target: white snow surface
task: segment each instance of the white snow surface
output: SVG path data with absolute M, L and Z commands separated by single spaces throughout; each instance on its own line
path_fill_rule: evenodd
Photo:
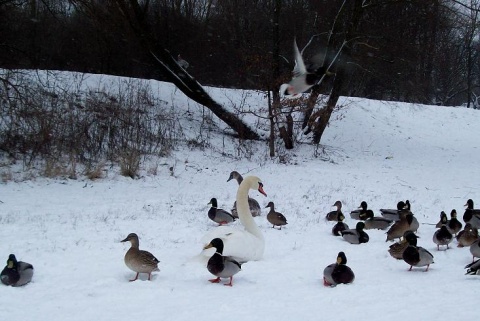
M 38 178 L 22 181 L 9 181 L 0 184 L 0 260 L 7 260 L 9 254 L 14 252 L 18 259 L 33 264 L 35 271 L 32 283 L 20 288 L 0 286 L 0 320 L 83 320 L 193 320 L 200 321 L 231 320 L 402 320 L 434 320 L 476 315 L 476 300 L 480 276 L 466 276 L 464 266 L 473 261 L 468 248 L 458 248 L 455 239 L 448 250 L 438 250 L 431 239 L 436 227 L 425 223 L 436 223 L 442 210 L 448 214 L 455 208 L 461 221 L 467 199 L 471 198 L 480 205 L 480 171 L 479 162 L 480 112 L 470 109 L 374 101 L 365 99 L 343 99 L 344 108 L 335 112 L 322 140 L 326 153 L 321 157 L 314 157 L 314 146 L 305 143 L 288 152 L 287 164 L 269 159 L 267 142 L 247 142 L 243 145 L 221 134 L 227 128 L 213 116 L 219 130 L 208 133 L 212 148 L 201 149 L 178 147 L 171 156 L 160 160 L 157 175 L 148 174 L 146 166 L 140 178 L 134 180 L 120 176 L 114 168 L 105 169 L 105 178 L 93 181 L 81 177 L 76 180 Z M 288 225 L 281 230 L 272 229 L 266 218 L 267 210 L 255 219 L 265 236 L 266 248 L 263 260 L 245 263 L 233 280 L 233 288 L 207 282 L 212 276 L 202 264 L 192 259 L 202 250 L 201 237 L 216 226 L 207 216 L 209 199 L 216 196 L 220 207 L 230 210 L 235 198 L 238 184 L 227 179 L 232 170 L 262 178 L 267 198 L 253 190 L 249 194 L 264 206 L 270 201 L 288 218 Z M 354 228 L 355 222 L 347 214 L 365 200 L 378 216 L 380 208 L 394 208 L 400 199 L 412 202 L 412 209 L 420 223 L 418 244 L 432 252 L 435 262 L 426 273 L 424 268 L 410 268 L 404 261 L 393 259 L 388 253 L 385 231 L 369 230 L 369 243 L 353 245 L 331 234 L 332 223 L 323 219 L 336 200 L 342 200 L 347 223 Z M 161 261 L 150 282 L 143 274 L 136 282 L 128 282 L 135 275 L 122 261 L 130 243 L 119 243 L 132 231 L 139 235 L 141 248 L 154 254 Z M 335 261 L 338 251 L 344 251 L 356 278 L 352 284 L 326 288 L 322 283 L 323 269 Z M 207 110 L 190 101 L 171 85 L 152 81 L 152 85 L 181 113 L 185 112 L 198 122 Z M 208 88 L 214 98 L 224 103 L 241 104 L 252 110 L 264 108 L 266 101 L 262 94 L 244 91 Z M 247 113 L 244 118 L 266 138 L 268 124 Z M 252 157 L 233 157 L 239 147 L 253 151 Z M 186 136 L 198 137 L 197 127 L 185 125 Z M 185 124 L 193 123 L 185 115 Z M 238 220 L 233 226 L 243 228 Z M 174 176 L 168 169 L 174 166 Z

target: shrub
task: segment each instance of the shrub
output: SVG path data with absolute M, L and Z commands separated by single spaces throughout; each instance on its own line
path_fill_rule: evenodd
M 153 94 L 149 82 L 131 79 L 121 79 L 115 82 L 99 83 L 94 89 L 86 86 L 83 75 L 48 72 L 40 73 L 0 70 L 0 152 L 16 160 L 21 159 L 27 167 L 34 161 L 41 160 L 45 165 L 45 175 L 50 176 L 65 175 L 72 178 L 76 177 L 77 164 L 83 165 L 87 170 L 87 175 L 96 178 L 102 175 L 99 169 L 107 160 L 119 164 L 123 175 L 137 177 L 142 155 L 168 156 L 182 132 L 176 126 L 175 116 L 168 112 L 165 101 Z

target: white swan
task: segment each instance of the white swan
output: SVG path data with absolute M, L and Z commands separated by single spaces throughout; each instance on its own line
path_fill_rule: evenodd
M 216 238 L 221 238 L 224 243 L 224 248 L 223 255 L 232 257 L 237 261 L 241 263 L 253 260 L 258 260 L 262 259 L 265 247 L 265 243 L 263 235 L 253 218 L 249 208 L 248 197 L 248 193 L 249 189 L 253 189 L 257 190 L 262 194 L 267 196 L 263 189 L 263 185 L 260 179 L 254 176 L 247 176 L 239 186 L 236 197 L 238 214 L 240 222 L 245 228 L 243 231 L 229 226 L 219 226 L 205 235 L 202 239 L 203 244 L 207 244 Z M 204 249 L 202 254 L 209 258 L 213 255 L 212 249 Z

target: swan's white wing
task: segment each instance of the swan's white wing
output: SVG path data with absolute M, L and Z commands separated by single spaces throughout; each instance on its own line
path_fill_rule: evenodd
M 231 226 L 227 226 L 223 225 L 224 226 L 219 226 L 214 228 L 208 232 L 203 236 L 202 235 L 201 241 L 203 245 L 207 245 L 209 243 L 215 238 L 219 238 L 224 239 L 226 235 L 239 231 L 238 227 L 236 228 L 235 228 Z M 228 255 L 226 254 L 224 253 L 224 255 Z
M 306 73 L 307 71 L 304 63 L 303 58 L 299 50 L 295 39 L 294 41 L 294 49 L 295 65 L 293 71 L 293 76 L 296 77 L 297 77 Z
M 241 263 L 254 260 L 258 260 L 262 258 L 264 250 L 264 240 L 258 238 L 252 234 L 244 230 L 237 229 L 227 226 L 219 226 L 209 232 L 203 237 L 201 241 L 205 245 L 215 238 L 221 238 L 224 243 L 224 248 L 223 255 L 232 257 L 237 261 Z M 215 251 L 211 249 L 202 250 L 202 254 L 208 257 L 211 257 Z

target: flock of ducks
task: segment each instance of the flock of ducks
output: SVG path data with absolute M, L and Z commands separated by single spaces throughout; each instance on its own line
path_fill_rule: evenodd
M 264 237 L 254 220 L 252 207 L 257 209 L 258 202 L 248 196 L 249 189 L 256 190 L 263 195 L 267 196 L 263 189 L 263 182 L 256 176 L 249 176 L 244 179 L 238 172 L 232 172 L 229 179 L 236 179 L 239 185 L 234 206 L 238 217 L 217 208 L 217 200 L 213 197 L 210 202 L 211 208 L 208 213 L 208 217 L 219 225 L 207 233 L 202 240 L 205 245 L 199 256 L 207 261 L 206 268 L 216 278 L 208 280 L 213 283 L 219 283 L 222 278 L 228 278 L 229 282 L 223 285 L 233 286 L 233 276 L 239 272 L 243 263 L 262 259 L 265 246 Z M 382 216 L 376 217 L 365 201 L 361 202 L 359 208 L 350 212 L 350 217 L 359 221 L 353 230 L 344 221 L 345 217 L 342 211 L 342 204 L 339 200 L 333 205 L 337 209 L 326 214 L 326 220 L 336 222 L 332 229 L 332 235 L 341 237 L 347 242 L 353 244 L 369 243 L 369 235 L 364 231 L 375 229 L 384 230 L 388 229 L 386 242 L 399 238 L 398 242 L 390 245 L 388 251 L 393 258 L 403 260 L 411 267 L 426 267 L 426 272 L 434 261 L 433 255 L 426 249 L 417 245 L 417 232 L 419 225 L 410 208 L 410 201 L 399 201 L 396 209 L 380 209 Z M 478 233 L 480 226 L 480 209 L 474 209 L 474 202 L 469 198 L 463 219 L 466 224 L 462 231 L 462 223 L 458 220 L 456 211 L 452 209 L 450 221 L 443 210 L 432 238 L 438 249 L 444 245 L 447 249 L 455 237 L 459 247 L 469 246 L 473 258 L 472 262 L 466 266 L 467 274 L 480 274 L 480 259 L 474 260 L 480 257 L 480 240 Z M 152 272 L 159 271 L 158 265 L 160 261 L 151 253 L 139 248 L 139 239 L 137 234 L 131 233 L 120 242 L 130 242 L 131 246 L 124 256 L 124 261 L 127 267 L 136 273 L 131 282 L 137 280 L 140 273 L 147 274 L 150 281 Z M 34 268 L 31 264 L 17 260 L 14 254 L 10 254 L 5 267 L 0 274 L 0 279 L 3 284 L 16 287 L 25 285 L 32 280 Z M 328 265 L 323 272 L 324 285 L 329 286 L 352 283 L 355 278 L 354 272 L 346 265 L 347 259 L 344 252 L 339 252 L 335 263 Z M 275 211 L 274 202 L 269 202 L 266 208 L 270 208 L 267 218 L 273 228 L 278 227 L 279 229 L 287 223 L 284 215 Z M 245 226 L 243 230 L 227 225 L 237 219 Z
M 392 241 L 399 238 L 399 241 L 389 246 L 388 252 L 393 258 L 404 261 L 410 265 L 410 270 L 414 267 L 426 267 L 426 272 L 434 261 L 434 256 L 426 249 L 417 245 L 418 236 L 416 234 L 420 224 L 412 213 L 410 202 L 407 200 L 398 202 L 396 209 L 380 209 L 381 216 L 375 217 L 365 201 L 361 202 L 359 208 L 350 212 L 350 217 L 359 221 L 354 229 L 350 229 L 344 221 L 345 217 L 342 211 L 342 204 L 339 200 L 332 205 L 337 209 L 327 213 L 325 219 L 329 221 L 336 221 L 331 233 L 336 236 L 341 236 L 346 241 L 352 244 L 368 243 L 369 235 L 364 231 L 373 229 L 386 230 L 386 241 Z M 437 246 L 437 251 L 442 247 L 449 248 L 450 243 L 456 238 L 459 247 L 469 246 L 473 259 L 472 263 L 466 266 L 468 274 L 480 274 L 480 260 L 476 260 L 480 255 L 480 241 L 478 231 L 480 227 L 480 209 L 474 209 L 473 200 L 469 199 L 465 205 L 466 209 L 463 218 L 466 227 L 462 230 L 463 224 L 458 220 L 456 209 L 452 210 L 449 219 L 444 211 L 441 212 L 439 221 L 436 225 L 437 230 L 433 233 L 432 240 Z M 354 280 L 353 272 L 341 266 L 346 264 L 346 258 L 344 253 L 340 252 L 337 259 L 337 263 L 328 266 L 325 270 L 324 283 L 330 285 L 335 285 L 339 283 L 350 283 L 342 281 L 338 276 L 335 281 L 330 274 L 333 268 L 337 267 L 336 274 L 345 273 L 344 280 Z

